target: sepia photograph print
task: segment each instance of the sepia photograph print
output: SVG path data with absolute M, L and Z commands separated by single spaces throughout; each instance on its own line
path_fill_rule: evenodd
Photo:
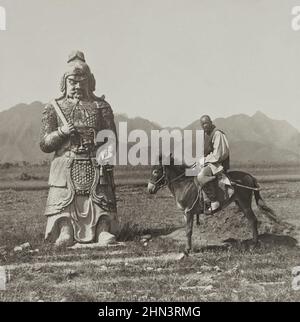
M 170 317 L 200 317 L 201 306 L 208 302 L 300 302 L 300 0 L 4 0 L 0 0 L 0 302 L 97 302 L 96 318 Z M 146 303 L 137 313 L 133 305 L 140 302 Z

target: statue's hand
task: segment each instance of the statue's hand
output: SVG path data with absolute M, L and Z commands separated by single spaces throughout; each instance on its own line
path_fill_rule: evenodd
M 100 146 L 97 150 L 96 158 L 99 165 L 114 165 L 115 163 L 115 153 L 116 155 L 115 146 L 113 145 L 102 145 L 104 146 Z
M 60 126 L 60 131 L 65 135 L 67 136 L 73 134 L 76 130 L 74 126 L 74 124 L 69 121 L 68 124 L 66 124 L 61 127 Z

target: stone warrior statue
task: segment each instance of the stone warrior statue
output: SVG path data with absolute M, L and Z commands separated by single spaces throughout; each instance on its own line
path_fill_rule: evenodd
M 101 236 L 108 235 L 101 232 L 109 232 L 113 240 L 119 232 L 113 176 L 113 167 L 111 162 L 113 149 L 108 148 L 101 150 L 106 144 L 96 141 L 97 132 L 105 129 L 113 131 L 117 138 L 113 112 L 109 104 L 105 100 L 103 95 L 100 99 L 94 95 L 95 87 L 95 80 L 82 52 L 76 51 L 69 55 L 67 70 L 64 74 L 61 81 L 61 88 L 62 96 L 47 104 L 43 113 L 42 122 L 40 147 L 43 152 L 48 153 L 55 152 L 51 165 L 49 180 L 49 193 L 45 213 L 47 220 L 45 239 L 54 242 L 58 246 L 69 246 L 77 242 L 81 243 L 102 242 Z

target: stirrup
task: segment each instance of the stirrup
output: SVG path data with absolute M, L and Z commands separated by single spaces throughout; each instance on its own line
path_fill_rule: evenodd
M 208 215 L 212 215 L 221 210 L 221 206 L 219 206 L 219 207 L 213 210 L 212 211 L 211 207 L 204 211 L 204 214 Z

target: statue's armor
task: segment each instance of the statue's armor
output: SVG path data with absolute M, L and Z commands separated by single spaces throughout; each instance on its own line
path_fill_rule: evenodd
M 113 166 L 100 165 L 97 160 L 103 163 L 107 154 L 114 148 L 103 142 L 97 142 L 96 138 L 99 131 L 104 130 L 110 130 L 114 132 L 117 141 L 116 129 L 112 110 L 109 104 L 104 100 L 104 96 L 99 98 L 94 95 L 96 81 L 81 51 L 74 51 L 69 56 L 67 62 L 68 64 L 60 83 L 61 97 L 47 104 L 43 113 L 40 144 L 41 150 L 47 153 L 55 152 L 51 165 L 49 179 L 49 191 L 45 213 L 47 217 L 47 223 L 45 235 L 46 240 L 54 240 L 58 245 L 76 241 L 82 243 L 88 243 L 99 240 L 102 231 L 108 231 L 113 234 L 117 235 L 119 230 L 113 176 Z M 67 133 L 72 124 L 75 130 L 71 134 Z M 105 145 L 101 151 L 101 144 Z
M 116 206 L 112 171 L 112 167 L 103 167 L 99 166 L 96 160 L 96 155 L 97 149 L 101 144 L 96 143 L 96 136 L 99 131 L 105 129 L 110 129 L 116 133 L 113 113 L 109 104 L 102 97 L 88 102 L 82 101 L 77 104 L 64 98 L 56 102 L 59 106 L 67 121 L 71 121 L 74 125 L 76 132 L 70 136 L 66 137 L 62 136 L 58 130 L 64 124 L 58 116 L 52 103 L 46 106 L 43 114 L 40 145 L 42 150 L 48 153 L 55 152 L 54 158 L 51 165 L 49 180 L 50 187 L 65 188 L 49 194 L 46 210 L 46 215 L 51 215 L 60 212 L 73 201 L 75 195 L 83 195 L 90 196 L 95 203 L 105 210 L 113 210 Z
M 76 105 L 66 99 L 63 99 L 57 102 L 61 109 L 67 120 L 73 122 L 74 126 L 76 127 L 77 133 L 67 140 L 59 135 L 58 128 L 63 125 L 62 120 L 58 117 L 54 108 L 51 103 L 46 106 L 42 117 L 41 140 L 40 144 L 42 151 L 47 153 L 56 152 L 56 155 L 61 155 L 67 151 L 73 151 L 75 154 L 84 152 L 91 157 L 95 155 L 96 149 L 95 140 L 95 136 L 99 130 L 110 129 L 116 133 L 114 121 L 114 116 L 111 107 L 103 98 L 100 98 L 91 102 L 80 102 L 80 105 Z

